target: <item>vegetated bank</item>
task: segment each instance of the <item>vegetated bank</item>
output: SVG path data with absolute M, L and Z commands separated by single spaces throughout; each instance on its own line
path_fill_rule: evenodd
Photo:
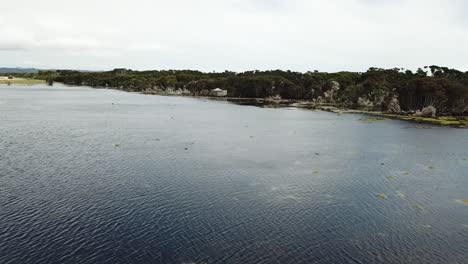
M 468 125 L 468 72 L 433 65 L 418 69 L 416 72 L 399 68 L 388 69 L 372 68 L 365 72 L 341 72 L 331 73 L 314 71 L 305 73 L 279 70 L 268 71 L 224 72 L 204 72 L 189 70 L 136 71 L 127 69 L 118 69 L 102 72 L 84 72 L 67 70 L 39 71 L 29 77 L 47 80 L 49 83 L 58 82 L 73 85 L 83 85 L 95 87 L 106 87 L 129 91 L 167 95 L 210 96 L 213 89 L 218 88 L 226 90 L 228 98 L 260 99 L 266 102 L 274 102 L 311 108 L 331 106 L 325 109 L 354 109 L 373 114 L 385 115 L 390 118 L 396 118 L 463 127 Z
M 0 76 L 0 84 L 13 85 L 11 84 L 20 85 L 32 85 L 37 84 L 44 83 L 44 80 L 37 79 L 33 78 L 28 78 L 14 77 L 10 75 L 6 76 Z

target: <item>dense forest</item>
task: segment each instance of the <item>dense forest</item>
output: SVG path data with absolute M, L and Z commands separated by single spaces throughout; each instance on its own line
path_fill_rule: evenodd
M 466 115 L 468 111 L 468 72 L 463 72 L 445 67 L 433 66 L 427 66 L 414 72 L 398 68 L 390 69 L 371 68 L 367 71 L 362 73 L 354 72 L 345 72 L 329 73 L 316 71 L 303 73 L 299 72 L 277 70 L 271 71 L 249 71 L 238 73 L 229 71 L 206 73 L 190 70 L 133 71 L 128 69 L 117 69 L 105 72 L 85 72 L 65 70 L 41 71 L 30 76 L 46 80 L 50 83 L 57 82 L 74 85 L 84 85 L 96 87 L 110 87 L 122 90 L 164 94 L 176 94 L 200 96 L 208 96 L 213 88 L 227 89 L 228 97 L 247 98 L 268 98 L 302 100 L 345 107 L 384 111 L 399 113 L 413 113 L 428 107 L 434 108 L 432 115 Z

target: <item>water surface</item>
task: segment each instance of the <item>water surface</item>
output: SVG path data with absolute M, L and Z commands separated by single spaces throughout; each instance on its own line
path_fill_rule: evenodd
M 468 130 L 443 127 L 418 128 L 415 124 L 394 120 L 371 123 L 359 122 L 360 115 L 345 115 L 291 108 L 262 108 L 194 98 L 156 96 L 79 87 L 37 85 L 33 86 L 0 86 L 0 263 L 389 263 L 465 263 L 468 258 L 468 206 L 461 201 L 468 198 Z

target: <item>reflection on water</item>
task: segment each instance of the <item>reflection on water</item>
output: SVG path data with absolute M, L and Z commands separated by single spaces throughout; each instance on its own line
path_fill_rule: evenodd
M 237 105 L 226 102 L 192 98 L 151 96 L 117 91 L 58 86 L 0 86 L 0 263 L 379 263 L 464 263 L 468 257 L 468 208 L 464 202 L 468 197 L 468 130 L 437 127 L 430 129 L 407 129 L 408 123 L 392 120 L 373 123 L 359 122 L 360 115 L 344 115 L 290 108 L 271 109 Z
M 294 105 L 295 101 L 291 100 L 275 100 L 255 99 L 244 98 L 240 99 L 232 98 L 227 98 L 226 101 L 234 104 L 241 105 L 247 105 L 260 107 L 271 108 L 289 107 Z

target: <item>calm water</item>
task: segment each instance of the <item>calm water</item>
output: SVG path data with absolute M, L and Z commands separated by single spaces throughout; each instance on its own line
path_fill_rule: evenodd
M 468 263 L 468 206 L 461 201 L 468 198 L 468 130 L 437 127 L 421 129 L 410 123 L 390 120 L 374 123 L 362 123 L 359 115 L 344 115 L 288 108 L 276 109 L 237 105 L 225 102 L 191 98 L 151 96 L 110 90 L 57 86 L 0 86 L 0 263 L 324 263 Z

